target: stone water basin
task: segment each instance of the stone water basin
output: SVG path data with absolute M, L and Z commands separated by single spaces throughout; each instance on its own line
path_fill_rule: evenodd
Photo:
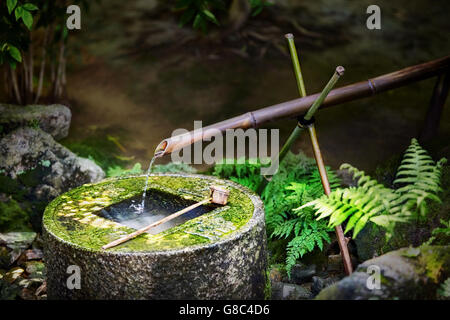
M 150 176 L 148 195 L 145 212 L 138 216 L 133 210 L 126 210 L 132 204 L 140 201 L 146 177 L 141 176 L 111 179 L 73 189 L 57 198 L 46 208 L 43 220 L 43 232 L 45 239 L 45 258 L 48 276 L 47 285 L 49 299 L 261 299 L 268 295 L 267 276 L 266 240 L 263 204 L 257 195 L 238 184 L 208 176 L 185 174 L 155 174 Z M 211 185 L 222 185 L 231 190 L 227 206 L 206 205 L 120 245 L 104 251 L 102 246 L 161 218 L 208 197 Z M 75 282 L 73 270 L 79 270 L 79 289 L 73 287 Z

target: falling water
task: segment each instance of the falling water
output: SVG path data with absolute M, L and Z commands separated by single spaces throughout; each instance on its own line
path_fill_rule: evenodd
M 144 192 L 142 197 L 141 204 L 136 205 L 132 204 L 130 207 L 134 209 L 139 213 L 140 213 L 144 212 L 145 207 L 145 203 L 146 195 L 148 187 L 149 179 L 153 164 L 155 160 L 158 156 L 156 155 L 151 159 L 147 172 L 146 177 L 146 181 L 144 189 Z

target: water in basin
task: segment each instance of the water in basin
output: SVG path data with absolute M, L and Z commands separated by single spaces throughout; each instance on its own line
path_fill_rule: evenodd
M 134 229 L 139 229 L 145 227 L 193 204 L 197 202 L 184 199 L 180 197 L 167 193 L 149 189 L 145 198 L 145 203 L 144 210 L 140 212 L 133 209 L 136 204 L 140 204 L 142 200 L 142 196 L 140 195 L 111 206 L 100 211 L 98 214 L 104 218 L 109 219 Z M 147 233 L 156 234 L 181 224 L 213 210 L 214 206 L 209 205 L 198 207 L 174 219 L 150 229 Z

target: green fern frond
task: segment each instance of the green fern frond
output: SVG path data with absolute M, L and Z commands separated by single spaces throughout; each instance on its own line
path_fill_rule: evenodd
M 397 172 L 394 184 L 400 186 L 394 191 L 400 195 L 398 205 L 407 207 L 413 212 L 423 217 L 427 214 L 427 200 L 440 202 L 438 195 L 442 190 L 440 184 L 442 168 L 447 159 L 442 159 L 436 163 L 432 159 L 425 150 L 421 147 L 416 139 L 412 139 L 411 144 L 406 151 Z
M 389 201 L 386 205 L 379 195 L 373 187 L 368 189 L 365 187 L 353 187 L 345 189 L 338 189 L 334 191 L 328 196 L 323 196 L 302 206 L 298 210 L 311 205 L 315 210 L 316 220 L 328 218 L 328 226 L 333 227 L 337 226 L 349 219 L 345 232 L 354 229 L 353 233 L 355 237 L 371 218 L 377 215 L 386 214 L 389 210 Z M 388 198 L 394 198 L 390 194 Z M 388 194 L 385 190 L 383 193 Z
M 396 191 L 386 187 L 356 168 L 348 164 L 344 164 L 340 167 L 349 171 L 357 182 L 358 186 L 345 189 L 337 189 L 328 196 L 323 196 L 307 203 L 294 210 L 299 213 L 306 208 L 313 208 L 317 220 L 327 218 L 329 227 L 334 227 L 347 221 L 345 233 L 352 231 L 355 238 L 368 222 L 372 222 L 386 229 L 388 238 L 392 233 L 397 222 L 406 222 L 410 220 L 427 214 L 428 201 L 441 202 L 438 194 L 441 190 L 440 183 L 441 172 L 446 160 L 442 159 L 435 163 L 425 150 L 421 148 L 416 139 L 412 139 L 411 144 L 407 149 L 398 170 L 394 184 L 402 184 Z
M 439 294 L 444 297 L 449 298 L 450 298 L 450 278 L 449 278 L 444 282 L 443 282 L 438 291 Z
M 309 224 L 304 224 L 304 227 L 299 234 L 294 237 L 287 245 L 286 270 L 289 276 L 292 268 L 296 261 L 308 252 L 312 252 L 316 246 L 322 251 L 324 242 L 329 243 L 331 240 L 328 233 L 330 231 L 324 226 L 326 225 L 314 220 L 307 223 Z

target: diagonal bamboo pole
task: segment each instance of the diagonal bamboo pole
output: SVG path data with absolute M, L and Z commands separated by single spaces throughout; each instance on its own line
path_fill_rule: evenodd
M 288 40 L 289 48 L 293 65 L 294 72 L 300 97 L 306 97 L 306 91 L 297 52 L 295 45 L 294 38 L 293 34 L 290 33 L 285 35 L 286 39 Z M 299 126 L 295 126 L 295 127 L 286 141 L 278 155 L 278 162 L 281 163 L 291 148 L 294 143 L 299 137 L 302 131 L 302 130 Z M 270 181 L 270 177 L 264 176 L 262 181 L 257 191 L 258 194 L 262 194 L 263 191 L 267 185 Z
M 307 129 L 309 133 L 314 155 L 321 179 L 324 192 L 328 197 L 331 192 L 331 190 L 325 166 L 316 133 L 313 116 L 344 72 L 344 68 L 342 66 L 338 66 L 333 75 L 319 96 L 314 102 L 304 117 L 300 118 L 298 124 L 303 129 Z M 349 275 L 352 273 L 352 269 L 351 259 L 348 250 L 347 244 L 341 225 L 335 227 L 335 230 L 346 274 Z
M 328 197 L 330 195 L 331 191 L 326 169 L 320 149 L 319 143 L 317 137 L 314 122 L 306 126 L 309 133 L 313 149 L 314 155 L 321 179 L 322 185 L 325 193 Z M 335 231 L 340 249 L 341 255 L 343 259 L 344 268 L 347 275 L 351 274 L 353 270 L 351 260 L 348 249 L 346 240 L 341 225 L 335 226 Z
M 331 191 L 326 169 L 320 149 L 319 143 L 317 137 L 313 119 L 314 114 L 318 109 L 344 72 L 344 68 L 339 66 L 319 96 L 308 110 L 305 116 L 301 120 L 309 123 L 305 126 L 299 120 L 299 125 L 294 129 L 283 147 L 279 155 L 279 164 L 283 160 L 292 145 L 299 136 L 304 128 L 306 127 L 309 133 L 317 166 L 319 171 L 324 192 L 328 197 Z M 295 45 L 293 34 L 287 34 L 285 37 L 287 38 L 291 55 L 296 80 L 301 98 L 306 96 L 306 92 L 297 52 Z M 349 275 L 352 273 L 352 265 L 347 245 L 341 225 L 335 227 L 335 230 L 343 261 L 346 274 Z M 264 179 L 261 190 L 262 191 L 267 184 L 268 179 Z

